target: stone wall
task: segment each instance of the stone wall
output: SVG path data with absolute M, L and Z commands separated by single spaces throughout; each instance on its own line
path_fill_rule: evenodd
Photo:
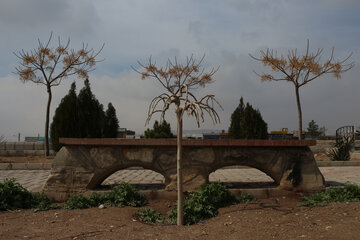
M 0 143 L 0 156 L 41 156 L 45 155 L 45 146 L 44 142 L 2 142 L 4 143 Z M 50 154 L 54 156 L 54 151 L 50 150 Z M 50 149 L 52 148 L 51 143 L 50 145 Z

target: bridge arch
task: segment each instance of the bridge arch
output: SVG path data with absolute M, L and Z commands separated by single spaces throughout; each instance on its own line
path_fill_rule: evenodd
M 165 177 L 161 174 L 150 169 L 146 169 L 141 167 L 131 167 L 116 171 L 107 177 L 104 181 L 100 183 L 100 188 L 107 188 L 111 186 L 120 184 L 121 182 L 125 182 L 130 184 L 135 185 L 140 189 L 152 189 L 152 190 L 165 188 Z
M 209 183 L 221 183 L 225 184 L 229 188 L 262 188 L 277 187 L 279 184 L 275 180 L 265 173 L 258 169 L 246 166 L 232 165 L 234 166 L 229 166 L 218 169 L 209 174 Z

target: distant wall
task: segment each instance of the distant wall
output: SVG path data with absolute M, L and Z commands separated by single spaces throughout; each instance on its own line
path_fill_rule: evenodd
M 45 143 L 43 142 L 2 142 L 4 143 L 0 143 L 0 156 L 40 156 L 45 155 Z M 54 155 L 51 144 L 50 145 L 50 155 Z

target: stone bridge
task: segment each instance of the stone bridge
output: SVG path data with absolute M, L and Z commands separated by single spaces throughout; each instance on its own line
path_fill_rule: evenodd
M 140 166 L 146 169 L 150 169 L 163 175 L 165 179 L 166 190 L 176 190 L 176 139 L 85 139 L 63 138 L 59 140 L 64 146 L 57 154 L 52 165 L 51 173 L 43 189 L 45 194 L 51 199 L 57 201 L 65 200 L 71 193 L 79 193 L 96 188 L 109 176 L 119 170 L 131 167 Z M 284 190 L 305 192 L 316 191 L 324 188 L 324 178 L 317 166 L 309 146 L 315 145 L 317 141 L 295 140 L 291 141 L 279 140 L 183 140 L 183 169 L 184 191 L 196 191 L 201 184 L 208 182 L 209 174 L 220 168 L 228 166 L 239 165 L 253 167 L 265 173 L 279 184 L 279 188 Z

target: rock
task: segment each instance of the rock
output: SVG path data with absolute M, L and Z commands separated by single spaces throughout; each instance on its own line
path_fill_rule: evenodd
M 232 224 L 232 222 L 226 222 L 225 221 L 224 226 L 228 226 Z

